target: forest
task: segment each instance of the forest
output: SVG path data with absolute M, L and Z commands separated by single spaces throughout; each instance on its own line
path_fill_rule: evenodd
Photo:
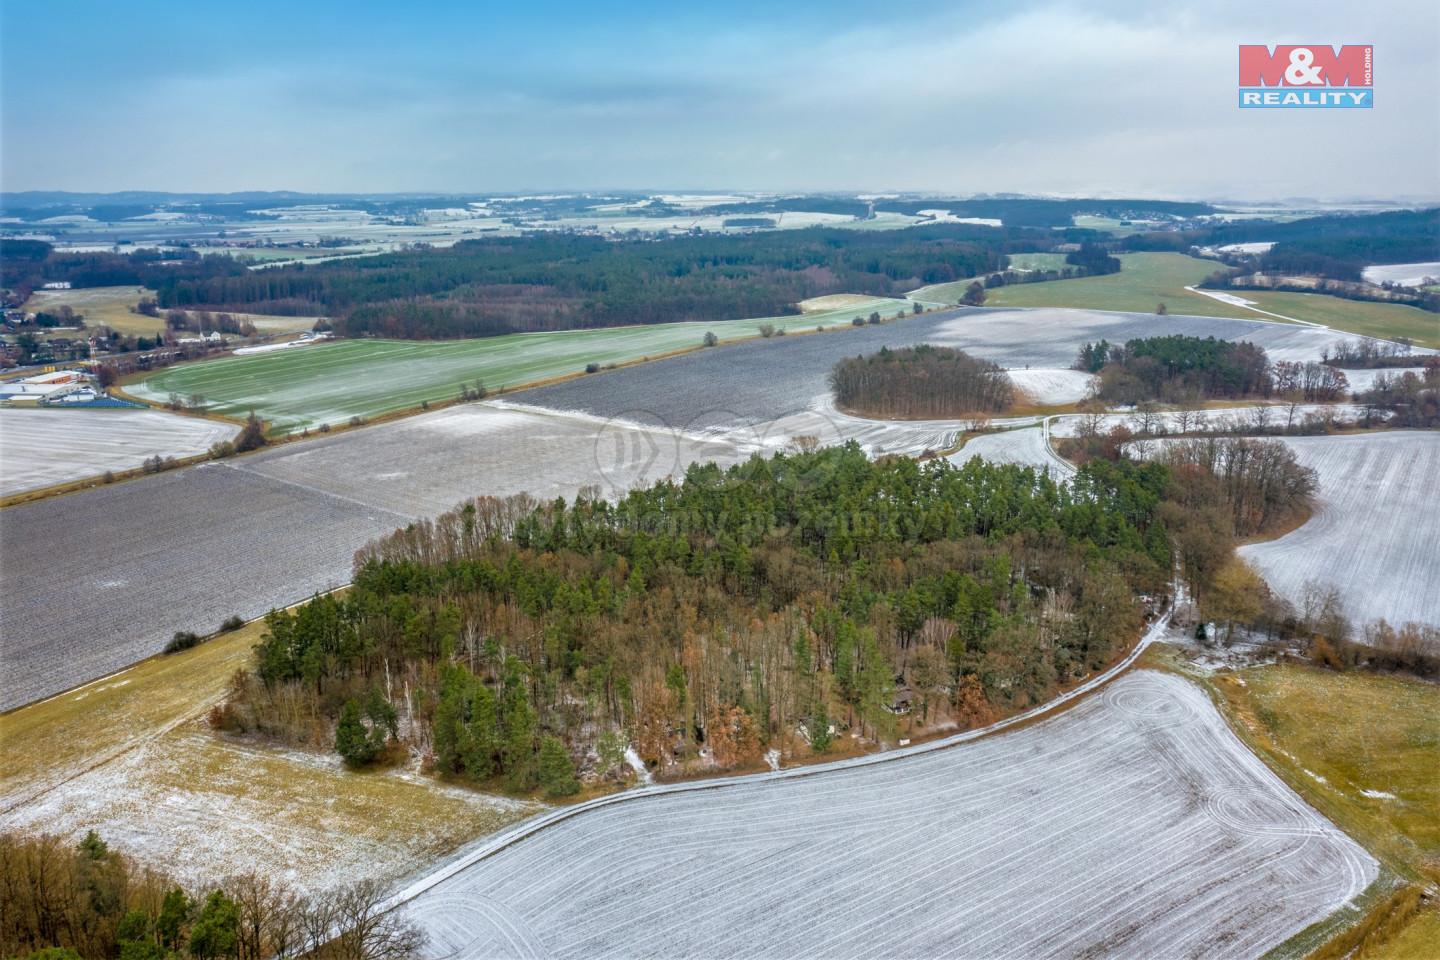
M 866 416 L 921 418 L 958 418 L 978 414 L 996 414 L 1007 410 L 1015 400 L 1014 386 L 1006 372 L 994 362 L 975 358 L 960 350 L 923 344 L 891 351 L 887 346 L 874 354 L 840 360 L 831 371 L 830 384 L 840 408 Z
M 13 291 L 17 302 L 23 302 L 32 292 L 48 282 L 69 282 L 76 288 L 129 285 L 156 288 L 177 278 L 192 280 L 225 276 L 241 276 L 249 272 L 244 263 L 224 254 L 202 255 L 190 249 L 160 251 L 149 247 L 124 254 L 100 251 L 73 252 L 56 250 L 44 241 L 6 239 L 0 246 L 0 286 Z
M 1200 467 L 1096 459 L 1064 486 L 1027 467 L 889 458 L 873 461 L 853 445 L 760 458 L 723 470 L 702 464 L 613 504 L 586 493 L 574 502 L 479 498 L 435 519 L 406 527 L 358 552 L 352 589 L 269 615 L 252 667 L 233 678 L 229 697 L 210 717 L 216 728 L 336 749 L 353 766 L 392 761 L 414 749 L 438 775 L 518 791 L 574 792 L 580 777 L 619 776 L 628 743 L 660 778 L 757 765 L 766 748 L 801 756 L 850 752 L 920 731 L 970 728 L 1034 704 L 1119 657 L 1169 590 L 1176 561 L 1206 602 L 1234 544 L 1233 497 L 1255 497 L 1243 476 L 1222 483 Z M 1295 502 L 1273 507 L 1256 521 L 1271 525 Z
M 836 292 L 896 296 L 920 286 L 996 273 L 1009 253 L 1049 249 L 1062 239 L 1050 231 L 944 224 L 898 231 L 809 230 L 730 235 L 613 238 L 555 233 L 468 240 L 446 249 L 416 248 L 361 258 L 251 270 L 239 259 L 187 251 L 156 251 L 67 253 L 38 241 L 7 241 L 0 249 L 0 275 L 20 299 L 47 282 L 66 281 L 76 287 L 143 285 L 154 290 L 158 308 L 326 316 L 339 336 L 429 339 L 487 336 L 515 332 L 693 320 L 715 320 L 788 314 L 804 299 Z
M 0 957 L 39 960 L 281 960 L 303 956 L 320 960 L 404 960 L 415 955 L 424 941 L 419 931 L 396 915 L 382 913 L 387 887 L 375 881 L 358 881 L 322 895 L 306 895 L 281 879 L 251 872 L 189 887 L 160 870 L 141 866 L 111 847 L 92 830 L 76 845 L 53 834 L 0 833 Z
M 413 250 L 315 265 L 300 264 L 241 275 L 193 279 L 178 277 L 156 287 L 163 307 L 205 307 L 330 316 L 338 335 L 426 339 L 493 335 L 507 332 L 778 315 L 795 311 L 794 304 L 810 297 L 839 292 L 893 296 L 923 284 L 957 280 L 995 270 L 1016 241 L 999 229 L 969 226 L 866 233 L 838 230 L 813 230 L 740 235 L 618 240 L 589 236 L 546 234 L 464 241 L 449 249 Z

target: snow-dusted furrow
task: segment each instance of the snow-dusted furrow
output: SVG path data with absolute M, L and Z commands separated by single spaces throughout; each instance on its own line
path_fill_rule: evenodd
M 1202 691 L 1176 676 L 1137 670 L 1059 716 L 990 738 L 859 765 L 839 765 L 726 781 L 671 792 L 649 791 L 551 820 L 423 890 L 401 908 L 430 934 L 427 956 L 724 956 L 728 957 L 1015 956 L 1256 956 L 1359 894 L 1377 874 L 1374 860 L 1296 796 L 1234 737 Z
M 1270 586 L 1293 603 L 1302 603 L 1307 581 L 1339 587 L 1349 617 L 1361 623 L 1383 618 L 1395 625 L 1411 620 L 1440 626 L 1440 511 L 1436 510 L 1437 482 L 1440 478 L 1440 433 L 1411 431 L 1365 435 L 1286 438 L 1299 460 L 1319 473 L 1319 505 L 1311 519 L 1299 529 L 1276 540 L 1242 547 L 1239 554 L 1257 565 Z

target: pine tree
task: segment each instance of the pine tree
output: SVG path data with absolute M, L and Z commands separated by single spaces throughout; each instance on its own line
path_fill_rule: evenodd
M 208 896 L 192 930 L 189 942 L 190 953 L 201 960 L 214 960 L 214 958 L 234 956 L 237 950 L 239 914 L 237 902 L 218 889 Z
M 580 785 L 576 778 L 574 765 L 565 746 L 557 737 L 545 736 L 541 743 L 539 758 L 539 782 L 549 796 L 555 797 L 573 795 L 579 791 Z
M 469 777 L 477 781 L 486 779 L 494 774 L 496 755 L 499 751 L 499 735 L 497 705 L 493 692 L 485 685 L 477 685 L 472 695 L 470 711 L 470 721 L 462 738 L 461 760 Z
M 169 950 L 178 950 L 182 932 L 192 909 L 192 904 L 180 888 L 176 887 L 163 897 L 160 916 L 156 922 L 156 929 L 163 947 Z
M 465 727 L 460 720 L 458 696 L 451 691 L 446 691 L 438 702 L 432 721 L 432 735 L 437 769 L 444 774 L 452 774 L 457 771 L 461 750 L 460 740 Z
M 512 791 L 521 792 L 533 789 L 536 783 L 534 736 L 536 724 L 536 715 L 528 700 L 522 687 L 517 687 L 509 694 L 504 719 L 505 730 L 503 756 L 506 785 Z
M 812 751 L 816 754 L 822 754 L 827 751 L 832 739 L 829 729 L 830 725 L 830 719 L 823 698 L 816 701 L 810 725 L 810 743 Z
M 353 768 L 363 767 L 372 761 L 378 753 L 361 719 L 361 710 L 359 700 L 352 699 L 346 702 L 336 728 L 335 748 L 347 765 Z

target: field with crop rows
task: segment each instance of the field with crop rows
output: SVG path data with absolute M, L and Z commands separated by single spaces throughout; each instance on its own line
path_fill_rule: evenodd
M 611 496 L 660 477 L 695 459 L 731 461 L 736 454 L 716 441 L 573 418 L 468 405 L 407 419 L 0 511 L 0 711 L 115 671 L 156 652 L 176 630 L 208 632 L 233 613 L 249 618 L 350 581 L 352 554 L 367 541 L 418 518 L 435 515 L 469 496 L 529 491 L 543 499 L 574 496 L 580 486 L 595 483 Z
M 235 437 L 240 427 L 224 422 L 185 417 L 156 410 L 88 409 L 0 409 L 0 497 L 103 474 L 139 468 L 145 459 L 157 455 L 181 458 L 205 453 L 212 444 Z
M 490 390 L 581 372 L 590 364 L 606 365 L 699 346 L 708 330 L 722 340 L 756 336 L 762 323 L 793 331 L 812 331 L 818 326 L 849 326 L 852 318 L 878 310 L 888 317 L 909 304 L 900 300 L 868 299 L 861 303 L 795 316 L 702 323 L 682 323 L 546 333 L 522 334 L 469 340 L 424 342 L 371 340 L 344 341 L 296 349 L 190 363 L 155 372 L 126 388 L 133 395 L 152 401 L 164 400 L 170 393 L 205 395 L 214 412 L 242 417 L 252 410 L 281 431 L 338 423 L 455 397 L 461 384 L 482 380 Z
M 1374 859 L 1308 807 L 1232 735 L 1203 692 L 1178 677 L 1142 670 L 1125 676 L 1067 712 L 1030 727 L 953 747 L 857 765 L 723 781 L 593 805 L 518 838 L 420 893 L 404 909 L 429 932 L 431 956 L 604 956 L 1134 956 L 1258 955 L 1360 894 L 1378 873 Z
M 605 417 L 621 417 L 679 428 L 691 423 L 763 423 L 816 407 L 829 397 L 828 377 L 834 364 L 843 357 L 924 343 L 955 347 L 1005 366 L 1024 382 L 1027 364 L 1037 376 L 1064 372 L 1075 359 L 1081 344 L 1103 338 L 1113 343 L 1135 337 L 1180 334 L 1250 340 L 1266 348 L 1273 360 L 1317 360 L 1323 347 L 1350 338 L 1332 331 L 1274 322 L 1128 314 L 1056 309 L 1016 310 L 964 309 L 917 316 L 900 322 L 857 330 L 843 335 L 753 341 L 545 387 L 525 392 L 523 403 Z
M 1241 547 L 1240 554 L 1257 565 L 1271 587 L 1293 602 L 1299 602 L 1307 580 L 1340 586 L 1348 614 L 1360 623 L 1383 617 L 1394 625 L 1409 620 L 1440 625 L 1440 511 L 1436 511 L 1436 478 L 1440 476 L 1440 433 L 1407 431 L 1374 435 L 1287 438 L 1301 461 L 1319 472 L 1319 505 L 1310 521 L 1278 540 Z

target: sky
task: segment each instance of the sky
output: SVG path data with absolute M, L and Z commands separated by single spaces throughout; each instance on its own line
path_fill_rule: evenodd
M 967 2 L 559 3 L 174 2 L 0 1 L 0 190 L 517 193 L 621 190 L 684 191 L 1016 193 L 1248 201 L 1440 200 L 1440 5 L 1434 1 L 1163 0 Z M 1237 107 L 1238 44 L 1374 44 L 1376 106 L 1369 110 L 1242 110 Z

